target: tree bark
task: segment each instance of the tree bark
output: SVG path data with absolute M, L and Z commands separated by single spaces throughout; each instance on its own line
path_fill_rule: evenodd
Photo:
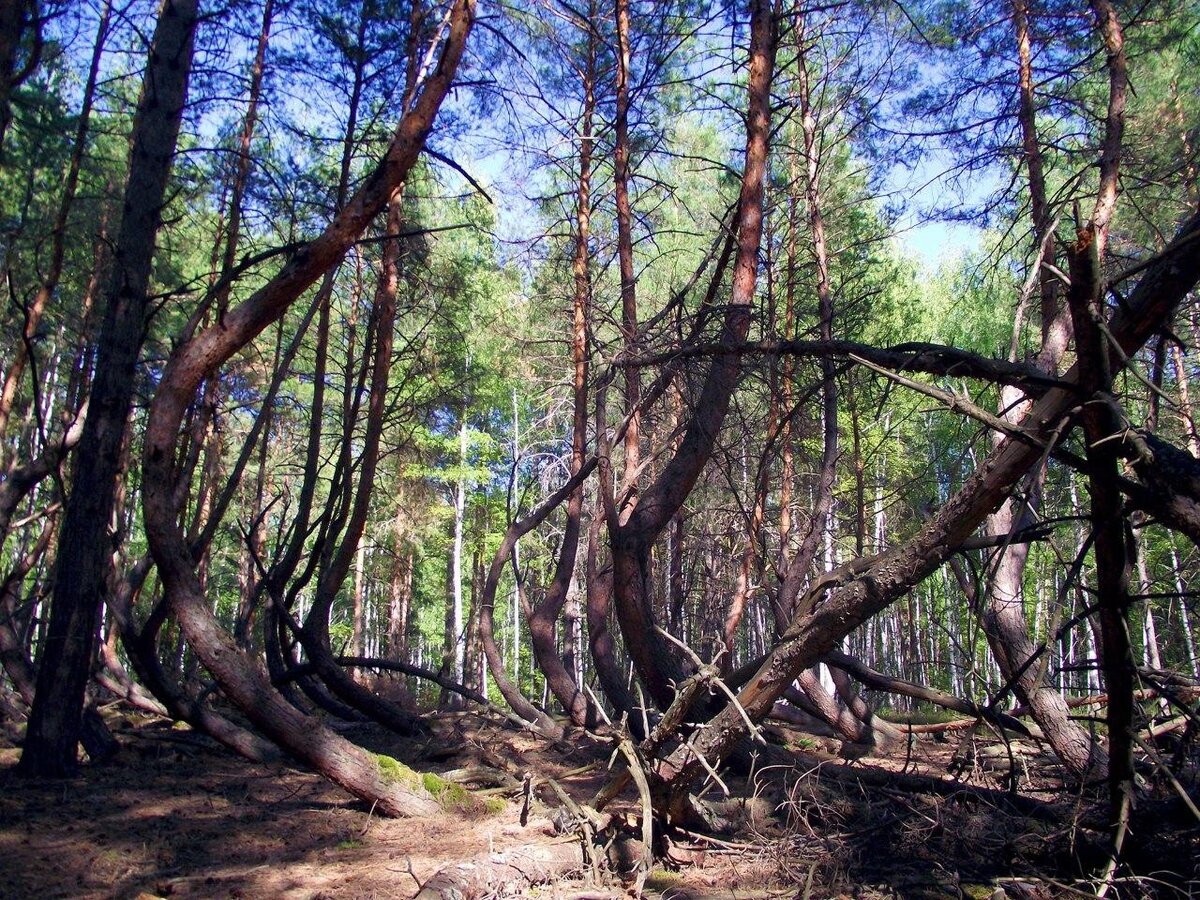
M 631 56 L 628 0 L 615 0 L 617 43 L 613 165 L 621 303 L 621 331 L 625 353 L 631 356 L 636 353 L 639 327 L 633 254 L 632 211 L 629 195 L 630 165 L 629 113 L 630 101 L 629 87 Z M 624 438 L 620 517 L 624 522 L 637 504 L 640 461 L 641 417 L 641 375 L 638 366 L 627 366 L 624 371 L 624 403 L 629 422 Z
M 225 693 L 257 726 L 291 753 L 354 794 L 378 804 L 381 811 L 392 816 L 429 813 L 432 801 L 384 775 L 375 759 L 292 706 L 270 686 L 259 669 L 240 650 L 211 613 L 180 530 L 178 505 L 170 494 L 171 474 L 182 416 L 202 379 L 280 317 L 301 293 L 338 262 L 371 221 L 385 208 L 393 192 L 410 172 L 454 78 L 474 17 L 474 0 L 458 0 L 451 9 L 446 39 L 438 64 L 425 83 L 424 89 L 400 122 L 383 158 L 321 235 L 301 248 L 267 284 L 229 312 L 222 326 L 205 329 L 173 352 L 151 406 L 145 439 L 143 505 L 146 528 L 168 600 L 193 649 Z
M 570 473 L 576 476 L 583 468 L 587 451 L 589 314 L 592 285 L 589 261 L 593 143 L 595 139 L 593 121 L 595 111 L 596 43 L 594 32 L 588 29 L 586 59 L 582 77 L 584 98 L 579 135 L 580 145 L 572 267 L 573 275 L 573 307 L 571 337 L 573 371 L 572 394 L 572 433 Z M 550 689 L 572 722 L 578 726 L 595 727 L 596 718 L 593 706 L 558 653 L 556 637 L 557 624 L 567 601 L 574 575 L 581 536 L 584 486 L 581 481 L 567 498 L 566 519 L 553 579 L 543 598 L 530 612 L 528 623 L 534 654 Z M 618 173 L 618 220 L 621 214 L 621 177 Z M 618 113 L 618 158 L 620 154 L 620 107 Z
M 107 307 L 99 341 L 97 368 L 73 478 L 76 487 L 68 498 L 59 542 L 49 631 L 39 659 L 38 685 L 19 769 L 23 774 L 62 777 L 75 769 L 85 687 L 88 680 L 111 553 L 108 532 L 128 415 L 133 397 L 135 372 L 148 314 L 151 265 L 187 89 L 197 17 L 196 0 L 167 0 L 159 14 L 134 125 L 124 214 L 116 245 L 114 269 L 107 293 Z
M 1001 673 L 1021 702 L 1026 704 L 1057 755 L 1074 777 L 1083 779 L 1105 763 L 1103 751 L 1085 730 L 1070 720 L 1069 711 L 1060 693 L 1044 681 L 1042 666 L 1030 663 L 1036 651 L 1025 619 L 1023 581 L 1031 545 L 1014 540 L 1004 544 L 991 556 L 992 576 L 983 600 L 980 620 Z M 1036 118 L 1031 46 L 1028 24 L 1028 6 L 1025 0 L 1011 0 L 1018 55 L 1019 121 L 1027 170 L 1037 262 L 1055 263 L 1055 245 Z M 1041 295 L 1041 345 L 1037 364 L 1049 376 L 1056 374 L 1071 335 L 1071 318 L 1062 305 L 1056 283 L 1040 265 L 1036 279 Z M 1046 468 L 1041 464 L 1029 477 L 1024 499 L 1010 498 L 988 519 L 988 532 L 1003 538 L 1032 523 L 1040 507 Z M 1011 385 L 1001 389 L 1000 416 L 1011 423 L 1018 423 L 1028 404 L 1025 393 Z M 1015 360 L 1020 317 L 1012 337 L 1010 359 Z M 1001 440 L 999 433 L 993 435 L 994 445 Z
M 652 593 L 651 552 L 654 542 L 686 500 L 709 459 L 740 374 L 738 354 L 726 351 L 712 361 L 693 414 L 678 447 L 657 478 L 642 494 L 638 505 L 624 524 L 609 526 L 613 571 L 613 598 L 628 652 L 653 701 L 665 710 L 676 696 L 671 684 L 680 674 L 674 653 L 665 649 L 657 633 L 651 602 Z M 749 59 L 749 95 L 745 159 L 739 203 L 739 223 L 732 292 L 722 326 L 720 346 L 728 351 L 745 339 L 750 324 L 763 222 L 763 196 L 770 127 L 770 91 L 776 47 L 774 18 L 768 0 L 753 0 L 751 7 L 751 33 Z

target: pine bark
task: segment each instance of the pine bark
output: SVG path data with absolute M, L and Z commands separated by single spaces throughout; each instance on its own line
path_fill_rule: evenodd
M 457 70 L 474 17 L 474 0 L 458 0 L 451 9 L 445 43 L 439 60 L 409 112 L 402 117 L 384 157 L 322 233 L 299 250 L 269 282 L 228 313 L 222 327 L 210 327 L 175 349 L 151 405 L 143 461 L 144 490 L 143 505 L 146 528 L 168 600 L 190 645 L 224 692 L 258 727 L 292 754 L 356 795 L 378 804 L 379 810 L 392 816 L 430 813 L 432 800 L 387 777 L 371 756 L 296 709 L 269 684 L 256 665 L 242 653 L 214 617 L 197 578 L 195 568 L 179 526 L 179 509 L 169 488 L 183 414 L 202 380 L 281 316 L 303 291 L 333 267 L 385 206 L 414 165 Z
M 134 125 L 124 213 L 114 253 L 114 267 L 107 293 L 107 309 L 98 341 L 97 369 L 72 481 L 78 487 L 67 499 L 58 548 L 50 624 L 40 656 L 37 691 L 19 769 L 23 774 L 62 777 L 75 769 L 84 695 L 90 669 L 111 556 L 108 532 L 127 421 L 133 397 L 136 367 L 148 315 L 151 266 L 187 90 L 197 18 L 197 0 L 167 0 L 159 14 Z
M 720 353 L 711 364 L 681 442 L 655 481 L 643 492 L 628 521 L 614 528 L 610 520 L 614 602 L 627 650 L 653 701 L 664 710 L 671 705 L 680 673 L 675 654 L 661 644 L 651 603 L 653 592 L 651 557 L 652 545 L 684 503 L 712 454 L 717 435 L 725 418 L 740 372 L 740 357 L 735 352 Z M 737 247 L 732 290 L 718 344 L 730 350 L 744 340 L 749 330 L 763 226 L 763 197 L 770 128 L 770 90 L 775 58 L 775 24 L 769 1 L 755 0 L 751 4 L 751 37 L 749 59 L 749 96 L 745 158 L 739 202 Z

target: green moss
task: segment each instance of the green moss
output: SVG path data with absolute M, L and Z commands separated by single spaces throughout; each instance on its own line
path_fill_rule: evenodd
M 336 849 L 340 851 L 353 850 L 361 848 L 364 846 L 363 842 L 359 840 L 351 838 L 340 841 L 337 845 Z
M 996 894 L 996 888 L 987 885 L 967 883 L 961 883 L 960 888 L 965 897 L 971 900 L 989 900 Z
M 460 785 L 443 779 L 434 773 L 428 772 L 421 774 L 421 782 L 424 787 L 445 809 L 470 813 L 478 812 L 485 808 L 483 803 L 469 791 Z
M 489 798 L 484 802 L 461 785 L 446 780 L 431 772 L 419 773 L 393 758 L 382 754 L 372 754 L 384 782 L 399 784 L 412 789 L 424 788 L 444 809 L 471 814 L 497 814 L 507 806 L 502 798 Z
M 676 885 L 681 881 L 683 877 L 681 873 L 665 870 L 660 868 L 656 868 L 650 872 L 646 879 L 644 886 L 646 889 L 663 891 Z
M 392 757 L 381 754 L 371 754 L 383 780 L 388 783 L 397 783 L 414 789 L 421 781 L 417 773 L 413 770 Z
M 921 704 L 914 710 L 910 712 L 896 710 L 886 707 L 875 712 L 881 718 L 894 723 L 906 723 L 922 725 L 947 723 L 962 717 L 960 713 L 927 704 Z

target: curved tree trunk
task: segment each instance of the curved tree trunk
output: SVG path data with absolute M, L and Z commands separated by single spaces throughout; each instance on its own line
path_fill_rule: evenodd
M 562 728 L 542 710 L 525 698 L 507 674 L 495 640 L 494 627 L 494 609 L 496 596 L 505 566 L 509 563 L 519 539 L 542 523 L 556 508 L 566 501 L 591 473 L 597 464 L 598 458 L 593 456 L 561 488 L 524 518 L 510 524 L 494 556 L 486 576 L 480 601 L 479 627 L 481 640 L 490 671 L 497 688 L 516 714 L 531 724 L 534 729 L 548 738 L 556 740 L 562 736 Z
M 386 410 L 389 378 L 391 368 L 397 300 L 403 184 L 394 189 L 389 202 L 382 265 L 371 313 L 372 319 L 366 344 L 374 346 L 366 429 L 359 464 L 358 483 L 350 516 L 337 549 L 319 573 L 315 601 L 299 636 L 320 677 L 338 698 L 401 734 L 417 734 L 423 730 L 419 719 L 398 706 L 359 684 L 337 663 L 330 646 L 329 621 L 334 599 L 345 581 L 365 530 L 379 457 Z M 345 446 L 349 446 L 351 423 L 347 416 Z
M 151 406 L 143 460 L 145 525 L 170 606 L 195 653 L 217 681 L 224 693 L 260 728 L 287 751 L 359 797 L 375 802 L 383 812 L 393 815 L 426 814 L 438 807 L 428 796 L 391 778 L 371 755 L 330 731 L 319 721 L 300 712 L 272 688 L 257 665 L 242 652 L 213 616 L 196 574 L 194 563 L 179 526 L 179 507 L 171 492 L 171 476 L 183 414 L 203 379 L 281 316 L 299 295 L 336 264 L 388 202 L 413 167 L 456 73 L 474 17 L 475 0 L 458 0 L 452 8 L 447 36 L 438 65 L 426 81 L 423 92 L 400 122 L 383 159 L 321 235 L 300 249 L 273 279 L 228 313 L 223 324 L 202 331 L 173 352 Z
M 589 28 L 587 40 L 587 59 L 583 77 L 584 103 L 582 113 L 573 262 L 572 359 L 573 363 L 571 475 L 577 475 L 582 470 L 587 450 L 589 305 L 592 288 L 589 263 L 592 163 L 594 137 L 593 118 L 595 110 L 596 44 L 594 32 Z M 574 574 L 581 537 L 584 487 L 581 481 L 568 497 L 562 540 L 553 578 L 542 601 L 532 609 L 527 620 L 535 657 L 551 691 L 575 726 L 595 727 L 595 713 L 593 706 L 557 652 L 557 624 L 566 602 Z
M 1081 779 L 1105 766 L 1104 753 L 1088 733 L 1070 719 L 1068 707 L 1060 694 L 1044 681 L 1043 668 L 1033 661 L 1036 652 L 1024 614 L 1023 583 L 1030 547 L 1029 543 L 1013 542 L 1002 545 L 992 557 L 992 575 L 983 599 L 980 620 L 1001 673 L 1021 702 L 1026 704 L 1060 760 L 1074 776 Z M 1026 164 L 1039 271 L 1041 261 L 1055 262 L 1055 245 L 1036 121 L 1032 59 L 1026 0 L 1011 0 L 1018 55 L 1019 121 Z M 1071 333 L 1071 320 L 1064 309 L 1054 280 L 1040 270 L 1036 279 L 1041 299 L 1042 342 L 1037 365 L 1049 375 L 1056 374 Z M 987 530 L 994 536 L 1008 536 L 1031 523 L 1039 507 L 1046 467 L 1040 466 L 1031 475 L 1025 501 L 1009 499 L 988 519 Z M 1000 413 L 1008 422 L 1018 423 L 1028 407 L 1028 400 L 1018 388 L 1002 387 Z M 1021 315 L 1017 317 L 1010 359 L 1015 359 Z M 996 433 L 992 442 L 997 445 L 1002 438 Z

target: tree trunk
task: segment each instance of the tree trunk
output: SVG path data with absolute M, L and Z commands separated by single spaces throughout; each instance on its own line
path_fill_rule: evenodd
M 166 0 L 159 16 L 133 129 L 129 176 L 125 193 L 125 211 L 115 249 L 115 263 L 107 295 L 107 308 L 99 340 L 97 367 L 73 479 L 76 487 L 67 499 L 59 544 L 49 630 L 40 655 L 38 685 L 19 769 L 23 774 L 61 777 L 75 770 L 84 694 L 92 660 L 111 553 L 108 532 L 127 421 L 133 397 L 136 364 L 143 339 L 149 304 L 148 287 L 156 239 L 186 94 L 197 17 L 196 0 Z
M 449 570 L 449 599 L 451 607 L 447 616 L 447 651 L 452 661 L 452 669 L 455 681 L 463 683 L 465 652 L 463 587 L 463 569 L 464 537 L 467 481 L 465 471 L 457 480 L 454 491 L 454 512 L 451 555 Z M 467 464 L 468 432 L 465 406 L 460 412 L 459 437 L 459 467 L 464 470 Z
M 1003 678 L 1012 685 L 1017 698 L 1027 706 L 1060 760 L 1075 777 L 1082 780 L 1104 763 L 1103 752 L 1088 733 L 1069 719 L 1069 711 L 1060 693 L 1044 682 L 1042 667 L 1031 661 L 1035 651 L 1024 612 L 1023 583 L 1030 547 L 1029 543 L 1013 542 L 1001 546 L 992 558 L 992 580 L 985 594 L 981 622 Z M 1019 120 L 1028 174 L 1037 258 L 1053 264 L 1055 249 L 1035 115 L 1032 59 L 1025 0 L 1011 0 L 1018 52 Z M 1056 284 L 1040 267 L 1035 282 L 1040 286 L 1042 334 L 1038 365 L 1047 375 L 1056 373 L 1071 334 L 1071 321 L 1061 303 Z M 1046 469 L 1041 465 L 1030 477 L 1024 500 L 1008 499 L 988 521 L 989 533 L 1004 537 L 1031 523 L 1039 508 Z M 1000 415 L 1008 421 L 1018 423 L 1029 403 L 1019 390 L 1007 386 L 1001 390 Z M 1019 320 L 1011 340 L 1014 352 L 1018 341 Z M 993 444 L 1001 441 L 999 434 L 993 436 Z
M 838 394 L 833 360 L 827 356 L 821 358 L 822 378 L 822 422 L 823 448 L 817 491 L 807 528 L 796 553 L 789 564 L 775 604 L 776 631 L 782 632 L 791 618 L 794 604 L 826 534 L 831 509 L 839 448 L 837 416 Z M 797 8 L 795 28 L 797 51 L 797 74 L 795 88 L 801 114 L 805 167 L 805 195 L 813 258 L 816 265 L 820 340 L 832 342 L 834 312 L 822 201 L 817 122 L 813 107 L 805 46 L 806 42 L 803 13 Z
M 573 309 L 571 338 L 573 369 L 571 474 L 576 475 L 582 470 L 587 452 L 589 311 L 592 288 L 589 260 L 592 166 L 594 136 L 593 119 L 595 108 L 596 47 L 594 33 L 589 30 L 587 40 L 587 59 L 582 77 L 584 98 L 579 138 L 580 143 L 573 258 Z M 528 624 L 535 657 L 551 691 L 575 726 L 595 727 L 595 712 L 573 673 L 563 662 L 556 645 L 557 626 L 573 582 L 581 535 L 584 487 L 581 481 L 568 498 L 561 544 L 553 578 L 544 597 L 530 612 Z M 618 174 L 618 215 L 620 219 L 621 178 Z
M 652 593 L 651 550 L 656 539 L 684 503 L 710 458 L 740 373 L 739 356 L 725 352 L 712 361 L 693 414 L 678 447 L 651 486 L 643 492 L 638 505 L 624 525 L 609 524 L 613 571 L 613 597 L 627 650 L 653 701 L 665 710 L 676 696 L 672 686 L 681 673 L 674 653 L 667 650 L 657 632 L 651 602 Z M 745 339 L 750 324 L 763 222 L 763 194 L 769 141 L 770 86 L 774 68 L 775 44 L 771 4 L 763 0 L 751 2 L 751 33 L 746 153 L 739 203 L 737 250 L 732 290 L 721 333 L 720 346 L 731 348 Z
M 474 16 L 474 0 L 458 0 L 452 8 L 443 51 L 422 92 L 400 122 L 383 159 L 321 234 L 298 251 L 268 283 L 231 311 L 220 326 L 206 329 L 174 350 L 152 403 L 145 439 L 143 500 L 146 527 L 168 601 L 193 649 L 225 693 L 264 732 L 298 758 L 358 796 L 379 804 L 380 811 L 392 815 L 425 814 L 437 805 L 382 771 L 378 761 L 296 709 L 269 685 L 254 663 L 239 650 L 212 615 L 197 579 L 193 563 L 179 527 L 179 509 L 169 489 L 182 416 L 202 379 L 280 317 L 302 292 L 334 265 L 387 203 L 412 168 L 454 78 Z
M 624 352 L 632 357 L 637 351 L 639 327 L 633 255 L 632 222 L 633 216 L 629 196 L 630 162 L 629 116 L 630 96 L 629 85 L 631 56 L 628 0 L 615 0 L 617 43 L 613 165 L 621 303 L 621 329 Z M 627 366 L 624 371 L 624 405 L 628 423 L 624 439 L 623 474 L 621 480 L 621 507 L 618 512 L 623 522 L 637 505 L 640 461 L 641 415 L 641 375 L 638 366 Z

